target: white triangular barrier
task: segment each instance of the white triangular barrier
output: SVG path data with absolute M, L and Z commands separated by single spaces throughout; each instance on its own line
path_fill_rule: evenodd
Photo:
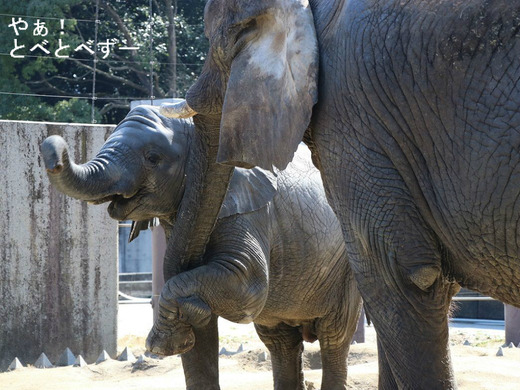
M 60 357 L 57 363 L 57 366 L 70 366 L 74 364 L 76 359 L 74 355 L 71 350 L 67 347 Z
M 17 369 L 25 367 L 23 365 L 17 357 L 15 357 L 15 358 L 11 363 L 8 368 L 7 371 L 12 371 Z
M 129 347 L 125 347 L 124 351 L 121 354 L 118 359 L 120 361 L 132 361 L 136 360 L 135 356 L 133 354 L 128 348 Z
M 112 359 L 111 358 L 106 351 L 107 350 L 103 350 L 96 361 L 96 364 L 98 364 L 110 359 Z
M 73 365 L 75 367 L 86 367 L 87 365 L 86 361 L 85 361 L 81 355 L 78 355 Z
M 38 368 L 52 368 L 53 366 L 52 364 L 44 353 L 43 352 L 34 364 L 35 367 Z

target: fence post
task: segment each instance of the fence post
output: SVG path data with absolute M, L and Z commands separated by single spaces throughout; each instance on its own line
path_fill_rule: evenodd
M 353 336 L 352 341 L 356 341 L 356 343 L 364 343 L 365 341 L 365 315 L 364 308 L 362 308 L 358 322 L 357 328 Z
M 506 345 L 512 342 L 517 347 L 520 343 L 520 309 L 510 305 L 504 304 L 505 316 L 505 333 Z
M 160 294 L 165 283 L 163 272 L 163 262 L 166 249 L 166 239 L 164 229 L 160 224 L 151 228 L 152 232 L 152 296 L 153 318 L 155 322 L 158 315 L 158 302 Z

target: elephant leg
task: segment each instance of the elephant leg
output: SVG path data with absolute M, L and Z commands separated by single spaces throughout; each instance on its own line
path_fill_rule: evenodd
M 333 341 L 327 337 L 319 338 L 322 364 L 322 380 L 321 389 L 340 390 L 347 390 L 347 360 L 350 344 L 351 337 L 338 342 L 337 340 Z M 352 336 L 354 332 L 350 335 Z
M 377 340 L 378 352 L 378 356 L 379 378 L 379 384 L 378 388 L 381 390 L 390 390 L 397 389 L 398 387 L 391 370 L 390 365 L 385 353 L 384 349 L 383 349 L 379 339 Z
M 440 268 L 433 279 L 429 273 L 433 270 L 431 264 L 441 264 L 441 254 L 432 246 L 423 241 L 418 240 L 411 243 L 403 240 L 397 251 L 386 245 L 388 253 L 370 254 L 359 262 L 355 260 L 358 283 L 365 305 L 377 331 L 379 344 L 380 364 L 379 389 L 452 389 L 456 387 L 451 365 L 448 338 L 448 314 L 451 298 L 457 287 L 445 277 Z M 412 272 L 424 273 L 419 280 L 415 278 L 416 274 L 411 276 L 408 264 L 413 264 Z M 411 236 L 421 228 L 402 229 Z M 424 255 L 418 258 L 409 253 L 410 248 Z M 421 260 L 424 264 L 421 270 Z M 361 263 L 363 268 L 358 268 Z
M 342 302 L 342 306 L 329 315 L 319 319 L 315 323 L 316 331 L 320 344 L 322 367 L 322 382 L 321 389 L 342 390 L 347 389 L 347 359 L 351 342 L 357 327 L 362 304 L 361 298 L 358 290 L 357 285 L 353 279 L 353 275 L 349 272 L 348 278 L 345 281 L 346 287 L 345 296 Z
M 450 279 L 451 259 L 430 224 L 435 222 L 415 188 L 410 188 L 404 181 L 401 172 L 397 170 L 376 143 L 369 143 L 375 152 L 369 154 L 370 160 L 356 154 L 357 159 L 333 160 L 318 139 L 319 153 L 326 152 L 321 157 L 323 172 L 329 172 L 324 180 L 331 203 L 342 225 L 349 260 L 365 305 L 375 327 L 380 341 L 380 350 L 385 354 L 389 369 L 383 364 L 380 379 L 380 388 L 415 389 L 452 389 L 456 387 L 452 369 L 448 338 L 448 310 L 456 285 Z
M 378 335 L 378 345 L 380 357 L 379 384 L 379 389 L 452 389 L 456 388 L 455 382 L 452 370 L 448 342 L 448 304 L 440 304 L 436 307 L 432 304 L 431 310 L 427 307 L 413 307 L 409 301 L 404 298 L 400 301 L 388 302 L 383 310 L 379 304 L 375 309 L 369 306 Z M 445 288 L 437 288 L 435 294 L 445 294 L 447 299 L 449 294 Z
M 299 329 L 282 323 L 274 327 L 263 326 L 255 323 L 256 330 L 261 340 L 267 347 L 271 355 L 274 384 L 274 390 L 305 390 L 302 365 L 303 339 Z
M 213 390 L 219 390 L 219 375 L 218 358 L 219 348 L 217 316 L 212 314 L 211 319 L 207 325 L 201 328 L 194 328 L 195 340 L 195 345 L 191 350 L 181 355 L 182 362 L 185 376 L 186 388 L 188 390 L 204 389 Z

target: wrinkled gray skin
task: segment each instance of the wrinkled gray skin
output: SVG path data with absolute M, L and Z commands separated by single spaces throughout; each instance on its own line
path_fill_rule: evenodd
M 322 389 L 346 389 L 346 360 L 351 339 L 356 328 L 361 299 L 348 262 L 340 226 L 326 199 L 319 173 L 312 164 L 309 150 L 302 146 L 287 169 L 276 176 L 270 172 L 257 168 L 249 170 L 237 168 L 234 173 L 216 225 L 212 233 L 203 258 L 203 264 L 174 276 L 165 287 L 161 297 L 159 319 L 147 340 L 147 349 L 163 356 L 182 353 L 187 386 L 191 389 L 218 389 L 218 337 L 216 323 L 217 315 L 241 324 L 254 321 L 257 332 L 271 353 L 275 389 L 304 389 L 301 357 L 304 340 L 312 342 L 318 339 L 321 347 L 323 368 Z M 152 217 L 159 217 L 170 241 L 184 189 L 185 177 L 191 174 L 185 169 L 193 138 L 193 126 L 185 120 L 166 118 L 158 114 L 157 108 L 142 106 L 131 111 L 92 161 L 78 167 L 68 160 L 64 140 L 56 136 L 48 138 L 41 147 L 50 180 L 61 191 L 69 195 L 96 203 L 111 201 L 108 211 L 114 219 L 134 219 L 133 239 Z M 204 329 L 200 338 L 195 333 Z M 95 170 L 104 163 L 104 169 Z
M 456 387 L 449 354 L 447 314 L 451 298 L 461 285 L 520 307 L 520 5 L 519 1 L 450 0 L 310 0 L 314 23 L 304 16 L 291 20 L 301 2 L 294 0 L 268 0 L 260 2 L 241 0 L 208 0 L 204 21 L 210 46 L 204 70 L 185 98 L 200 122 L 217 116 L 220 129 L 218 163 L 242 166 L 283 167 L 311 120 L 304 138 L 312 150 L 313 160 L 321 172 L 328 198 L 340 220 L 350 260 L 367 309 L 378 332 L 380 389 L 450 389 Z M 305 54 L 315 42 L 319 46 L 312 61 Z M 316 41 L 304 32 L 314 24 Z M 319 59 L 319 82 L 308 75 L 316 74 Z M 312 110 L 316 89 L 318 103 Z M 301 117 L 303 123 L 286 120 Z

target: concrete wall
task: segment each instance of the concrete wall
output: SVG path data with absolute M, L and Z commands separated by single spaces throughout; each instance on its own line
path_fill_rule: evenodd
M 116 351 L 117 329 L 117 223 L 108 217 L 106 205 L 94 206 L 64 196 L 50 187 L 39 151 L 40 144 L 48 135 L 61 134 L 69 144 L 71 158 L 78 163 L 86 161 L 95 154 L 114 127 L 107 126 L 0 121 L 0 268 L 0 371 L 5 370 L 15 355 L 25 364 L 33 364 L 42 351 L 55 363 L 65 348 L 69 346 L 74 354 L 81 354 L 91 364 L 104 348 L 113 356 Z

